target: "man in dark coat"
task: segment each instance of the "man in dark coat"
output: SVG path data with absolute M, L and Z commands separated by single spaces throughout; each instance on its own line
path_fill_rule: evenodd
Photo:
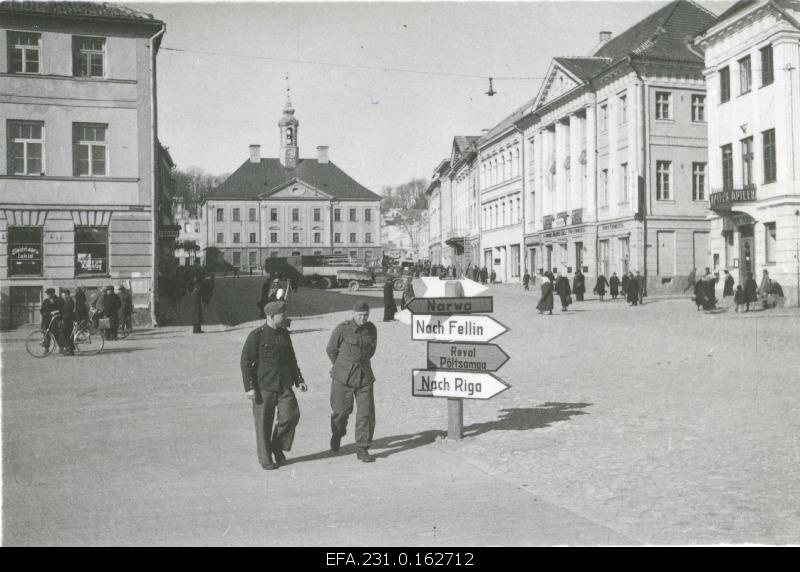
M 132 321 L 133 309 L 132 296 L 122 284 L 118 288 L 118 293 L 117 295 L 120 301 L 119 317 L 122 328 L 130 331 L 132 328 Z
M 540 314 L 544 313 L 545 311 L 552 315 L 553 304 L 554 306 L 553 295 L 553 284 L 550 276 L 544 275 L 541 279 L 541 295 L 536 307 Z
M 635 276 L 631 270 L 628 274 L 627 293 L 627 302 L 634 306 L 638 305 L 638 290 Z
M 566 276 L 561 275 L 556 279 L 555 291 L 560 297 L 562 308 L 562 312 L 567 310 L 571 302 L 571 290 L 569 280 Z
M 621 292 L 622 296 L 627 298 L 630 282 L 630 272 L 624 272 L 621 281 Z
M 597 279 L 595 287 L 594 292 L 599 295 L 600 301 L 604 301 L 604 296 L 607 288 L 609 284 L 604 275 L 600 274 Z
M 528 271 L 526 270 L 523 276 L 523 283 L 524 289 L 525 291 L 529 291 L 530 287 L 529 289 L 530 279 L 531 277 Z
M 403 294 L 401 300 L 401 309 L 405 309 L 408 303 L 415 297 L 415 293 L 413 287 L 411 277 L 405 277 L 405 284 Z
M 715 282 L 712 275 L 708 274 L 702 280 L 705 292 L 703 303 L 703 309 L 707 311 L 712 310 L 716 307 Z
M 635 283 L 635 287 L 637 298 L 638 304 L 643 304 L 643 300 L 645 291 L 645 279 L 643 275 L 637 269 L 636 275 L 634 279 Z
M 117 340 L 117 331 L 119 324 L 119 313 L 121 305 L 119 298 L 114 292 L 114 286 L 106 286 L 106 294 L 103 303 L 103 309 L 104 317 L 109 318 L 109 327 L 106 331 L 106 340 Z
M 583 301 L 586 289 L 585 282 L 585 277 L 582 273 L 580 269 L 578 268 L 573 279 L 573 285 L 572 290 L 576 297 L 576 301 Z
M 74 355 L 75 348 L 72 333 L 75 321 L 75 301 L 71 296 L 69 290 L 65 289 L 62 292 L 62 305 L 61 316 L 62 318 L 60 332 L 60 339 L 61 351 L 66 355 L 70 356 Z
M 193 334 L 203 333 L 201 328 L 203 316 L 202 313 L 202 295 L 199 282 L 195 282 L 189 297 L 190 303 L 191 320 L 193 325 Z
M 57 297 L 54 288 L 48 288 L 46 291 L 47 298 L 43 301 L 40 308 L 41 322 L 41 330 L 47 330 L 54 315 L 60 315 L 63 308 L 63 300 Z M 50 338 L 46 337 L 42 344 L 43 346 L 48 347 Z M 54 329 L 52 332 L 55 336 L 59 336 L 59 331 L 54 323 Z
M 616 299 L 619 293 L 620 280 L 617 276 L 616 272 L 613 272 L 612 276 L 609 281 L 610 293 L 613 301 Z
M 706 293 L 705 285 L 703 280 L 699 280 L 695 282 L 694 289 L 694 300 L 697 307 L 697 311 L 700 311 L 702 306 L 704 305 Z
M 89 318 L 86 296 L 83 287 L 77 287 L 75 295 L 73 298 L 75 307 L 75 320 L 79 323 Z
M 487 284 L 488 277 L 488 273 L 487 268 L 483 266 L 480 271 L 480 278 L 481 284 Z
M 300 416 L 299 408 L 293 389 L 297 387 L 304 392 L 308 389 L 300 371 L 289 333 L 285 327 L 288 321 L 285 302 L 271 302 L 264 307 L 266 323 L 252 331 L 248 336 L 243 347 L 240 364 L 246 396 L 253 402 L 258 461 L 265 470 L 276 470 L 286 459 L 283 451 L 290 451 Z
M 724 270 L 725 277 L 723 293 L 723 297 L 732 296 L 734 292 L 734 287 L 735 283 L 734 279 L 730 274 L 728 270 Z
M 394 316 L 397 311 L 396 301 L 395 303 L 393 284 L 391 280 L 387 280 L 383 288 L 384 313 L 383 322 L 389 322 L 394 320 Z
M 744 300 L 746 307 L 745 311 L 749 311 L 749 307 L 751 303 L 756 304 L 758 297 L 758 290 L 757 284 L 753 276 L 752 272 L 748 272 L 744 287 Z
M 490 274 L 490 282 L 492 285 L 495 284 L 496 280 L 496 273 L 493 269 Z
M 351 319 L 339 324 L 332 333 L 326 349 L 327 354 L 333 365 L 331 372 L 332 379 L 330 400 L 332 411 L 330 448 L 335 452 L 339 450 L 342 438 L 346 433 L 348 419 L 353 410 L 354 400 L 357 408 L 355 434 L 357 457 L 361 462 L 370 463 L 375 460 L 368 450 L 371 445 L 375 426 L 375 416 L 373 386 L 375 379 L 370 361 L 375 353 L 377 345 L 377 330 L 369 320 L 369 306 L 363 302 L 355 305 Z
M 90 304 L 92 312 L 92 318 L 96 329 L 99 325 L 99 319 L 104 316 L 104 302 L 106 294 L 106 289 L 100 288 L 97 293 L 93 297 Z

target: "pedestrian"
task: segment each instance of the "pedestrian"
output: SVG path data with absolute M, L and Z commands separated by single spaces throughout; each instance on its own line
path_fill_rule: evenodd
M 705 289 L 704 280 L 699 280 L 695 282 L 694 289 L 694 294 L 693 299 L 697 307 L 697 311 L 700 311 L 702 306 L 704 305 L 704 301 L 706 293 Z
M 492 285 L 495 284 L 496 278 L 496 273 L 494 269 L 491 271 L 490 278 L 490 282 Z
M 763 271 L 761 284 L 758 289 L 758 295 L 761 299 L 763 308 L 768 308 L 768 296 L 772 290 L 772 281 L 769 275 L 768 270 L 764 269 Z
M 193 326 L 193 334 L 199 334 L 204 333 L 201 328 L 203 318 L 202 309 L 202 296 L 199 282 L 195 282 L 189 296 L 190 304 L 190 315 Z
M 117 331 L 119 324 L 119 313 L 121 305 L 120 300 L 114 292 L 114 287 L 110 285 L 106 287 L 106 294 L 103 301 L 103 316 L 109 319 L 109 326 L 106 330 L 106 340 L 117 340 Z
M 369 320 L 369 306 L 362 302 L 354 305 L 352 318 L 338 325 L 332 333 L 326 349 L 327 354 L 333 366 L 331 372 L 331 390 L 330 399 L 332 411 L 330 449 L 335 452 L 339 450 L 342 438 L 346 433 L 348 419 L 353 410 L 354 400 L 356 405 L 355 442 L 358 460 L 367 463 L 374 462 L 374 457 L 369 454 L 375 427 L 375 416 L 373 386 L 375 380 L 370 361 L 375 354 L 377 343 L 377 330 Z
M 208 308 L 211 299 L 213 294 L 213 288 L 211 280 L 207 276 L 201 280 L 200 285 L 201 297 L 203 305 Z
M 756 304 L 758 297 L 758 291 L 756 282 L 753 276 L 752 272 L 748 272 L 744 287 L 744 300 L 746 307 L 746 312 L 749 312 L 751 303 Z
M 90 303 L 90 305 L 92 312 L 92 318 L 95 329 L 99 327 L 99 320 L 104 314 L 104 302 L 106 294 L 106 290 L 102 287 L 93 297 Z
M 585 282 L 585 277 L 581 272 L 580 268 L 578 268 L 573 279 L 573 285 L 572 290 L 576 297 L 576 301 L 583 301 L 586 289 Z
M 480 276 L 481 284 L 485 285 L 487 284 L 488 276 L 488 272 L 486 266 L 482 266 L 480 273 Z
M 621 281 L 621 295 L 627 299 L 628 292 L 630 283 L 630 271 L 624 272 Z
M 606 289 L 609 285 L 608 281 L 603 274 L 600 274 L 597 279 L 594 291 L 600 297 L 600 301 L 604 301 L 604 297 Z
M 635 279 L 635 288 L 638 299 L 638 304 L 642 305 L 645 292 L 645 279 L 643 275 L 637 269 Z
M 629 271 L 628 276 L 627 290 L 626 295 L 628 303 L 634 306 L 638 305 L 638 291 L 635 277 L 632 271 Z
M 71 356 L 74 355 L 75 348 L 72 333 L 75 321 L 75 301 L 72 297 L 68 288 L 61 291 L 62 301 L 60 337 L 61 352 L 65 355 Z
M 541 295 L 536 307 L 540 314 L 543 314 L 546 310 L 551 316 L 554 303 L 553 296 L 553 284 L 551 280 L 551 277 L 546 274 L 541 277 Z
M 555 290 L 561 300 L 562 312 L 567 311 L 568 307 L 572 303 L 570 283 L 568 278 L 562 274 L 557 279 L 555 285 Z
M 401 301 L 401 310 L 405 309 L 408 303 L 415 297 L 415 293 L 413 287 L 411 276 L 407 276 L 405 279 L 404 289 Z
M 745 305 L 745 293 L 743 288 L 741 284 L 736 287 L 736 291 L 734 295 L 735 312 L 739 312 L 740 307 Z
M 728 270 L 724 270 L 725 277 L 723 293 L 723 297 L 732 296 L 734 289 L 734 279 L 730 274 Z
M 53 318 L 61 315 L 63 307 L 63 300 L 56 296 L 55 288 L 47 288 L 45 292 L 47 296 L 42 303 L 40 308 L 41 322 L 41 329 L 47 331 Z M 50 336 L 46 336 L 41 345 L 46 348 L 49 347 Z M 54 323 L 54 329 L 52 333 L 56 336 L 59 336 L 59 330 Z
M 688 276 L 686 289 L 685 287 L 684 292 L 691 290 L 695 288 L 696 280 L 696 268 L 693 268 L 689 275 Z
M 704 284 L 705 293 L 703 306 L 703 310 L 708 311 L 714 310 L 716 306 L 715 285 L 714 277 L 710 273 L 706 275 L 702 281 Z
M 528 271 L 526 270 L 523 276 L 523 284 L 525 292 L 530 290 L 529 286 L 531 277 Z
M 122 284 L 118 288 L 118 296 L 120 300 L 120 307 L 119 314 L 120 324 L 123 329 L 132 330 L 132 319 L 133 309 L 132 296 Z
M 383 322 L 389 322 L 394 320 L 394 316 L 397 311 L 396 301 L 395 303 L 393 284 L 391 280 L 387 280 L 383 288 L 384 313 Z
M 75 320 L 79 323 L 89 318 L 86 296 L 83 287 L 77 287 L 75 295 L 73 298 L 75 307 Z
M 616 272 L 613 272 L 611 277 L 609 281 L 610 295 L 611 293 L 612 300 L 616 300 L 619 293 L 620 280 L 617 276 Z
M 275 470 L 287 460 L 283 451 L 290 451 L 300 416 L 299 407 L 293 390 L 295 386 L 305 393 L 307 387 L 299 368 L 290 335 L 285 326 L 289 320 L 286 314 L 286 302 L 269 302 L 264 309 L 266 323 L 251 331 L 243 347 L 240 364 L 246 395 L 253 403 L 258 461 L 265 470 Z

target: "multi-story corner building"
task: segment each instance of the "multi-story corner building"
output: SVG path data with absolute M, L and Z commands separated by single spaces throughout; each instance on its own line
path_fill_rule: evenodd
M 317 159 L 300 158 L 298 133 L 300 124 L 288 99 L 278 125 L 280 132 L 280 158 L 261 158 L 260 145 L 250 145 L 250 157 L 223 183 L 207 196 L 202 205 L 206 234 L 204 239 L 207 247 L 215 249 L 226 262 L 240 269 L 260 268 L 267 257 L 334 254 L 360 259 L 369 264 L 380 258 L 380 196 L 362 186 L 329 160 L 327 146 L 317 146 Z
M 461 275 L 475 264 L 480 264 L 480 229 L 478 217 L 478 209 L 480 201 L 479 193 L 477 136 L 458 136 L 454 138 L 449 162 L 450 168 L 448 175 L 450 191 L 450 218 L 443 223 L 443 245 L 450 248 L 451 256 L 451 265 L 455 266 L 457 274 Z
M 750 271 L 760 284 L 763 270 L 780 283 L 789 303 L 797 305 L 800 279 L 800 120 L 800 3 L 785 0 L 739 2 L 723 14 L 694 41 L 705 54 L 705 71 L 708 84 L 708 102 L 707 107 L 712 256 L 707 265 L 730 272 L 738 283 L 743 283 Z
M 443 159 L 434 171 L 431 181 L 425 191 L 428 196 L 429 243 L 430 261 L 432 265 L 441 266 L 451 266 L 450 249 L 443 249 L 443 240 L 444 236 L 442 214 L 443 210 L 442 199 L 445 187 L 448 202 L 450 198 L 450 182 L 447 176 L 450 170 L 450 159 Z
M 0 138 L 5 150 L 0 156 L 0 327 L 39 321 L 38 311 L 44 289 L 84 287 L 89 293 L 102 286 L 124 284 L 131 289 L 136 313 L 147 319 L 155 317 L 159 225 L 165 213 L 159 204 L 161 198 L 159 176 L 160 147 L 157 136 L 156 89 L 156 58 L 166 24 L 145 13 L 111 5 L 82 2 L 24 2 L 0 2 Z
M 709 229 L 705 215 L 708 198 L 706 135 L 706 100 L 702 59 L 684 42 L 714 21 L 714 15 L 691 1 L 681 0 L 670 3 L 616 37 L 607 31 L 600 34 L 601 45 L 588 57 L 555 57 L 531 111 L 536 116 L 531 142 L 534 228 L 525 238 L 533 268 L 539 273 L 549 268 L 566 275 L 581 267 L 591 285 L 600 272 L 608 277 L 612 272 L 639 271 L 646 276 L 648 291 L 682 291 L 693 267 L 705 268 L 709 250 Z

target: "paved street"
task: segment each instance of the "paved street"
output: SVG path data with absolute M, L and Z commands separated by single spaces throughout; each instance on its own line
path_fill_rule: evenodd
M 191 326 L 175 325 L 139 332 L 92 357 L 32 359 L 25 351 L 22 331 L 2 333 L 3 545 L 271 545 L 544 545 L 800 543 L 800 348 L 800 314 L 795 308 L 746 314 L 697 312 L 689 299 L 649 299 L 643 307 L 631 308 L 622 301 L 577 303 L 567 314 L 537 315 L 538 284 L 527 294 L 518 286 L 494 286 L 495 317 L 511 329 L 496 341 L 512 358 L 497 374 L 513 386 L 489 402 L 465 401 L 466 438 L 458 443 L 443 440 L 447 424 L 447 400 L 411 397 L 411 368 L 425 366 L 425 343 L 411 341 L 409 325 L 383 322 L 379 290 L 359 295 L 303 289 L 290 304 L 294 345 L 310 391 L 298 395 L 302 416 L 289 465 L 269 473 L 257 463 L 250 405 L 244 396 L 238 364 L 242 343 L 253 326 L 261 278 L 219 279 L 205 335 L 191 335 Z M 353 419 L 339 454 L 329 453 L 328 361 L 323 350 L 331 330 L 360 298 L 371 302 L 380 344 L 375 358 L 377 422 L 374 465 L 358 463 L 352 447 Z M 173 312 L 173 324 L 180 324 L 182 312 Z

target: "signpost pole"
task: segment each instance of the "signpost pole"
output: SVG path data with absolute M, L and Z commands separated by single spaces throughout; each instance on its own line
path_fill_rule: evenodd
M 448 439 L 454 441 L 460 441 L 463 434 L 463 400 L 459 398 L 448 398 Z M 464 290 L 462 284 L 457 281 L 447 281 L 445 284 L 445 297 L 464 297 Z

